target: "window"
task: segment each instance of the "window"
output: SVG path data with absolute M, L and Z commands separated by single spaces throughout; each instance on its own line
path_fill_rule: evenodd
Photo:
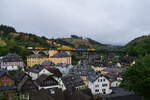
M 99 92 L 99 89 L 96 89 L 95 92 Z
M 95 85 L 95 87 L 99 87 L 99 85 Z
M 102 80 L 105 81 L 105 79 Z
M 102 78 L 101 81 L 102 83 Z
M 103 94 L 106 94 L 106 89 L 102 89 Z
M 106 84 L 102 84 L 102 87 L 106 87 L 108 85 Z
M 7 80 L 7 77 L 5 77 L 5 80 Z

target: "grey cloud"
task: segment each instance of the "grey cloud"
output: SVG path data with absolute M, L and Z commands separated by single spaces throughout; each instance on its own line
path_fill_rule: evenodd
M 42 35 L 49 37 L 47 38 L 56 37 L 65 37 L 71 34 L 75 34 L 95 39 L 100 42 L 108 44 L 122 45 L 127 43 L 134 38 L 145 34 L 149 34 L 150 30 L 150 15 L 149 11 L 150 7 L 150 1 L 146 0 L 0 0 L 0 24 L 12 25 L 19 31 L 34 33 L 41 36 Z

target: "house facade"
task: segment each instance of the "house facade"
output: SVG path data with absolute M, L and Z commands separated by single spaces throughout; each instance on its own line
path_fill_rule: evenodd
M 15 95 L 17 88 L 16 84 L 15 83 L 15 79 L 10 75 L 9 74 L 9 73 L 3 70 L 1 70 L 0 73 L 0 95 L 7 94 L 10 96 L 13 95 Z
M 58 88 L 64 90 L 66 89 L 61 79 L 62 74 L 61 73 L 59 70 L 60 69 L 54 68 L 47 69 L 43 67 L 45 66 L 41 65 L 36 65 L 34 66 L 28 70 L 27 74 L 33 79 L 31 80 L 36 80 L 34 81 L 39 80 L 41 80 L 36 82 L 39 82 L 41 85 L 39 85 L 39 89 L 45 88 L 44 89 L 54 88 Z M 48 79 L 52 79 L 54 84 L 54 81 L 58 83 L 57 85 L 51 85 L 52 81 Z M 44 87 L 43 85 L 44 83 L 45 85 Z M 42 80 L 44 81 L 41 81 Z
M 43 74 L 48 75 L 52 75 L 52 73 L 50 73 L 46 68 L 45 69 L 43 65 L 36 65 L 34 66 L 27 71 L 28 75 L 33 78 L 31 79 L 33 80 L 35 80 L 39 77 L 41 77 L 39 76 Z
M 24 63 L 20 56 L 14 53 L 11 53 L 7 54 L 8 55 L 2 57 L 0 63 L 1 69 L 14 70 L 18 70 L 16 69 L 23 68 L 24 67 Z
M 50 89 L 57 88 L 61 88 L 61 86 L 60 86 L 58 81 L 53 77 L 49 75 L 44 75 L 44 74 L 40 76 L 36 81 L 37 85 L 38 83 L 39 89 L 39 90 L 42 89 Z
M 59 52 L 55 50 L 49 50 L 48 53 L 49 56 L 43 56 L 38 54 L 36 55 L 32 55 L 27 57 L 27 66 L 30 67 L 31 67 L 36 64 L 41 64 L 45 61 L 50 61 L 54 62 L 54 64 L 62 63 L 71 64 L 72 63 L 72 59 L 70 55 L 68 53 L 64 52 Z
M 105 77 L 98 73 L 94 72 L 89 72 L 88 77 L 88 88 L 92 90 L 91 91 L 93 95 L 102 94 L 109 94 L 113 91 L 110 89 L 110 84 L 109 80 L 105 78 Z

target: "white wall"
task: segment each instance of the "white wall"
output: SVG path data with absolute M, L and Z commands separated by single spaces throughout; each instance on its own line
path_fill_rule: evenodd
M 109 82 L 106 78 L 102 76 L 103 77 L 100 77 L 95 81 L 93 83 L 89 81 L 88 82 L 88 88 L 90 88 L 93 95 L 100 94 L 100 93 L 103 94 L 109 94 L 113 91 L 110 89 L 110 85 Z
M 111 83 L 111 87 L 118 87 L 119 86 L 121 82 L 119 81 L 114 81 Z
M 44 68 L 43 70 L 42 70 L 38 73 L 29 72 L 29 75 L 33 78 L 31 79 L 35 80 L 43 74 L 48 75 L 54 75 L 48 71 L 48 70 Z
M 32 77 L 32 80 L 36 80 L 38 78 L 38 74 L 36 73 L 29 72 L 29 76 Z
M 2 69 L 5 69 L 9 71 L 16 70 L 20 67 L 17 66 L 1 66 Z

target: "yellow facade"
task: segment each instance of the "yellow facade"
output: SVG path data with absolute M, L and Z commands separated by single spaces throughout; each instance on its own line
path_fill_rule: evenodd
M 53 56 L 55 54 L 59 52 L 55 50 L 49 50 L 48 53 L 49 57 Z
M 49 56 L 49 57 L 45 57 L 37 58 L 33 57 L 32 59 L 32 57 L 28 57 L 27 60 L 27 66 L 30 67 L 34 66 L 36 64 L 41 64 L 45 61 L 51 61 L 56 64 L 61 63 L 72 64 L 72 60 L 71 56 L 69 57 L 51 57 L 52 56 L 58 52 L 59 51 L 51 50 L 48 52 Z

